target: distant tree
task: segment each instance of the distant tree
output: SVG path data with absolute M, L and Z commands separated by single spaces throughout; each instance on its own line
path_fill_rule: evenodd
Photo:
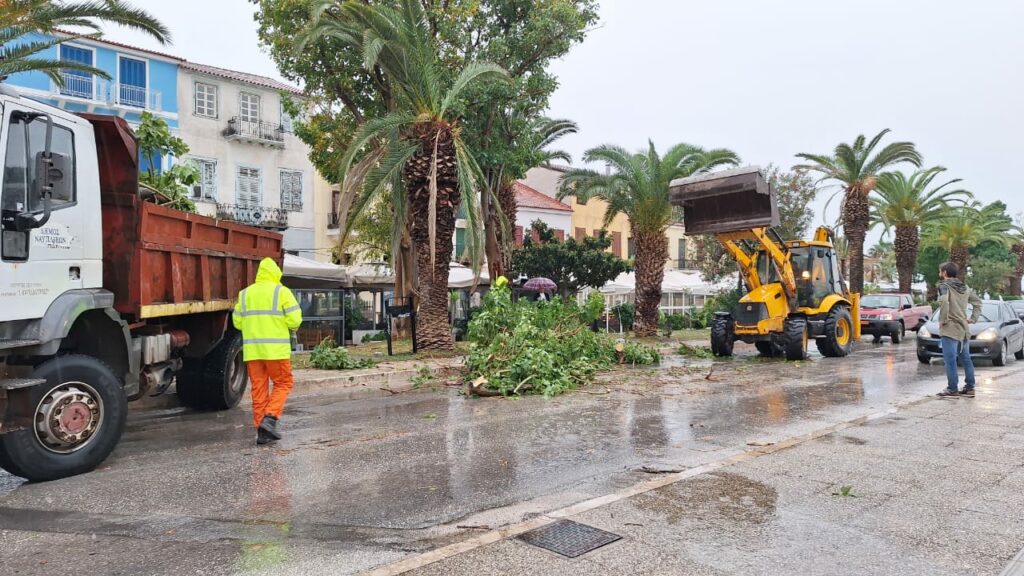
M 949 212 L 952 203 L 964 204 L 973 198 L 966 190 L 945 188 L 960 181 L 955 178 L 933 188 L 932 183 L 946 168 L 934 167 L 929 169 L 916 171 L 908 177 L 901 173 L 886 172 L 879 176 L 876 194 L 870 198 L 872 226 L 879 225 L 883 227 L 887 237 L 894 229 L 894 240 L 895 258 L 901 292 L 909 292 L 913 279 L 914 267 L 920 245 L 920 226 Z
M 0 0 L 0 82 L 8 75 L 20 72 L 37 71 L 44 73 L 59 86 L 64 86 L 63 71 L 72 70 L 110 79 L 110 75 L 103 70 L 79 63 L 42 57 L 43 52 L 63 42 L 76 38 L 101 36 L 103 24 L 113 24 L 143 32 L 163 44 L 170 42 L 171 36 L 166 26 L 148 13 L 122 0 L 85 1 L 37 0 Z M 50 38 L 45 40 L 19 41 L 31 33 Z M 69 28 L 84 29 L 84 33 L 56 36 Z
M 1015 219 L 1015 224 L 1012 230 L 1011 235 L 1012 242 L 1011 249 L 1016 258 L 1013 275 L 1010 283 L 1009 290 L 1010 295 L 1021 296 L 1021 284 L 1024 277 L 1024 213 L 1018 213 Z
M 794 167 L 820 173 L 823 180 L 830 180 L 842 185 L 841 219 L 844 233 L 849 243 L 850 289 L 855 292 L 861 292 L 863 288 L 863 261 L 865 236 L 870 224 L 869 194 L 875 189 L 879 175 L 887 168 L 903 163 L 919 166 L 922 159 L 912 142 L 893 142 L 876 151 L 882 139 L 890 130 L 884 129 L 868 142 L 864 135 L 858 135 L 853 144 L 839 143 L 831 155 L 801 153 L 796 155 L 809 163 Z
M 537 220 L 531 224 L 531 231 L 535 231 L 540 241 L 534 241 L 531 234 L 524 235 L 523 246 L 513 251 L 511 269 L 513 276 L 544 277 L 553 280 L 558 286 L 560 294 L 565 298 L 575 294 L 583 287 L 599 288 L 623 273 L 631 270 L 629 264 L 608 251 L 612 241 L 604 231 L 593 237 L 586 237 L 581 242 L 571 237 L 564 241 L 559 241 L 552 230 L 543 221 Z
M 605 163 L 611 167 L 609 174 L 585 168 L 572 169 L 562 177 L 558 198 L 573 195 L 583 202 L 595 197 L 607 203 L 604 220 L 607 225 L 619 214 L 624 214 L 629 218 L 631 234 L 635 242 L 636 294 L 636 320 L 635 333 L 639 336 L 654 336 L 657 331 L 661 298 L 661 287 L 668 258 L 668 242 L 665 232 L 672 223 L 679 221 L 681 213 L 669 198 L 669 185 L 672 180 L 709 172 L 717 168 L 739 164 L 739 157 L 728 149 L 707 149 L 688 144 L 677 144 L 660 156 L 653 143 L 649 141 L 647 149 L 632 153 L 618 146 L 604 145 L 589 149 L 584 156 L 584 161 Z
M 695 238 L 695 258 L 696 268 L 700 271 L 702 279 L 706 282 L 714 284 L 737 270 L 735 262 L 714 235 L 700 235 Z
M 774 228 L 785 240 L 804 239 L 815 215 L 811 205 L 816 198 L 819 191 L 815 179 L 808 175 L 806 171 L 800 170 L 784 171 L 773 165 L 769 165 L 766 171 L 766 178 L 772 186 L 775 192 L 780 218 L 780 225 Z
M 1012 218 L 1006 213 L 1006 203 L 997 201 L 981 207 L 977 204 L 949 210 L 936 220 L 929 222 L 925 228 L 925 240 L 927 244 L 938 246 L 948 251 L 950 255 L 950 260 L 963 270 L 967 270 L 971 255 L 971 248 L 986 242 L 993 242 L 1008 248 L 1012 242 L 1009 233 L 1013 226 Z
M 918 252 L 916 268 L 917 272 L 921 274 L 927 285 L 927 299 L 933 302 L 937 297 L 937 286 L 939 279 L 938 269 L 941 264 L 949 260 L 949 255 L 948 251 L 939 246 L 925 244 Z
M 970 250 L 971 256 L 970 260 L 968 281 L 972 287 L 993 294 L 1002 294 L 1008 292 L 1013 278 L 1017 262 L 1017 257 L 1012 251 L 1012 241 L 1004 239 L 989 239 L 979 243 Z
M 136 131 L 140 157 L 147 160 L 148 166 L 146 170 L 139 173 L 139 181 L 159 192 L 164 198 L 156 198 L 157 202 L 182 211 L 196 212 L 196 207 L 189 194 L 190 188 L 198 182 L 199 171 L 191 164 L 179 162 L 167 169 L 158 169 L 164 156 L 173 156 L 181 160 L 189 151 L 189 146 L 180 138 L 172 134 L 166 121 L 147 112 L 142 112 L 140 124 Z
M 875 283 L 881 281 L 892 282 L 897 273 L 895 253 L 893 244 L 891 242 L 879 241 L 868 252 L 868 256 L 879 261 L 874 264 L 873 274 Z

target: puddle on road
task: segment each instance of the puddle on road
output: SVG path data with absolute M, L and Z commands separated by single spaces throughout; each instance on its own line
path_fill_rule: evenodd
M 658 514 L 664 517 L 669 524 L 677 524 L 683 521 L 714 523 L 719 520 L 757 524 L 762 524 L 770 520 L 775 513 L 778 495 L 774 488 L 741 475 L 727 472 L 716 472 L 670 485 L 635 497 L 629 502 L 639 510 Z

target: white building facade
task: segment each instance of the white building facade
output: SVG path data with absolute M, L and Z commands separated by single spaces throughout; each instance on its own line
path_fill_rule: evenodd
M 191 148 L 186 159 L 200 170 L 200 181 L 193 187 L 192 196 L 200 213 L 211 216 L 280 231 L 284 236 L 284 250 L 308 258 L 318 258 L 314 190 L 317 173 L 309 158 L 309 148 L 292 132 L 292 121 L 284 106 L 285 95 L 299 99 L 302 94 L 299 90 L 270 78 L 183 61 L 178 68 L 177 96 L 180 136 Z

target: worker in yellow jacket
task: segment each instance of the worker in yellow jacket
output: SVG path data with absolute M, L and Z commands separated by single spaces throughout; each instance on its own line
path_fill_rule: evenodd
M 254 421 L 257 432 L 257 444 L 264 444 L 281 439 L 277 425 L 293 383 L 291 364 L 291 335 L 301 324 L 302 316 L 299 304 L 290 290 L 281 284 L 282 271 L 273 259 L 265 258 L 260 264 L 254 283 L 240 292 L 232 317 L 235 328 L 241 331 L 243 342 L 243 356 L 252 385 L 251 391 Z M 272 393 L 269 385 L 270 381 L 274 382 Z

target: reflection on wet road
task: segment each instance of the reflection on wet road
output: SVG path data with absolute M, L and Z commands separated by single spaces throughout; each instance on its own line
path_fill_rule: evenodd
M 862 344 L 849 359 L 813 358 L 801 364 L 759 359 L 743 348 L 737 358 L 721 361 L 673 359 L 658 369 L 627 369 L 585 391 L 554 398 L 468 399 L 446 390 L 350 401 L 324 393 L 295 397 L 282 420 L 287 437 L 276 448 L 256 449 L 244 409 L 221 413 L 195 413 L 176 408 L 133 412 L 122 445 L 100 470 L 81 477 L 31 486 L 0 472 L 0 530 L 104 538 L 98 545 L 109 547 L 125 538 L 159 539 L 171 554 L 200 546 L 212 563 L 211 573 L 240 573 L 324 557 L 342 557 L 356 571 L 459 537 L 458 524 L 501 524 L 612 490 L 637 479 L 642 464 L 698 465 L 744 449 L 748 441 L 791 436 L 936 391 L 943 366 L 918 364 L 912 340 L 902 346 Z M 160 574 L 174 566 L 156 565 L 157 553 L 146 571 Z M 980 366 L 980 375 L 1017 368 L 1012 362 L 1006 370 Z M 10 559 L 0 539 L 0 560 Z

